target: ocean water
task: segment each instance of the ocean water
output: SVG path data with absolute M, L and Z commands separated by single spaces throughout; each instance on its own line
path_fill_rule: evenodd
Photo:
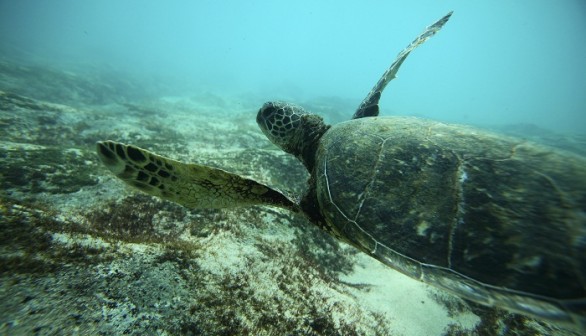
M 347 99 L 347 110 L 352 111 L 400 50 L 429 23 L 451 10 L 455 11 L 454 17 L 441 35 L 413 54 L 400 73 L 400 77 L 384 96 L 382 106 L 390 114 L 419 115 L 454 122 L 497 124 L 508 123 L 528 123 L 554 130 L 582 132 L 585 119 L 586 100 L 582 91 L 585 86 L 586 70 L 582 65 L 586 55 L 586 44 L 581 37 L 586 29 L 586 6 L 581 0 L 572 0 L 559 4 L 541 0 L 477 4 L 464 1 L 416 1 L 408 5 L 393 1 L 376 1 L 340 3 L 336 1 L 281 3 L 259 1 L 197 2 L 174 1 L 170 3 L 131 1 L 80 2 L 3 1 L 0 28 L 4 47 L 16 52 L 12 55 L 19 58 L 35 58 L 50 64 L 96 66 L 150 77 L 151 81 L 175 86 L 173 92 L 193 90 L 192 86 L 205 88 L 223 94 L 252 94 L 268 99 L 292 99 L 296 101 L 324 97 Z
M 474 133 L 493 132 L 483 155 L 503 154 L 495 162 L 530 153 L 524 164 L 500 174 L 486 175 L 490 185 L 502 185 L 512 212 L 508 218 L 533 216 L 528 208 L 543 201 L 545 212 L 561 213 L 563 224 L 544 231 L 535 230 L 536 241 L 544 242 L 544 233 L 553 237 L 543 253 L 525 257 L 523 267 L 531 267 L 548 256 L 568 272 L 557 282 L 546 282 L 536 273 L 535 284 L 583 282 L 586 239 L 586 94 L 586 3 L 580 0 L 554 1 L 496 1 L 481 3 L 466 1 L 209 1 L 0 1 L 0 278 L 0 334 L 13 335 L 107 334 L 176 335 L 578 335 L 582 329 L 467 301 L 405 276 L 319 230 L 300 214 L 265 206 L 194 210 L 144 194 L 123 184 L 97 158 L 95 142 L 109 140 L 135 145 L 173 159 L 223 169 L 273 187 L 294 199 L 303 194 L 309 174 L 299 161 L 275 147 L 256 126 L 256 113 L 265 101 L 281 100 L 297 103 L 334 125 L 350 119 L 355 110 L 399 52 L 432 23 L 450 11 L 455 13 L 442 30 L 411 53 L 380 99 L 381 116 L 421 118 L 456 126 L 463 145 L 447 142 L 454 152 L 465 151 Z M 567 296 L 577 300 L 574 318 L 584 317 L 584 283 Z M 472 175 L 460 171 L 459 183 L 475 183 Z M 462 198 L 457 207 L 463 209 L 474 199 Z M 508 152 L 498 148 L 514 143 Z M 501 241 L 515 241 L 516 237 L 506 236 Z M 417 230 L 428 230 L 422 221 Z

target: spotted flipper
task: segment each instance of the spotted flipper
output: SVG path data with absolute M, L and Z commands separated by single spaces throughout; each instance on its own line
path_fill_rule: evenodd
M 278 191 L 257 182 L 220 169 L 196 164 L 187 164 L 160 156 L 140 148 L 111 141 L 97 142 L 97 152 L 100 159 L 110 171 L 126 183 L 148 194 L 183 205 L 190 208 L 226 208 L 259 204 L 270 205 L 297 211 L 298 206 L 284 195 Z
M 403 50 L 398 54 L 395 60 L 389 68 L 385 72 L 374 87 L 363 101 L 353 116 L 354 119 L 371 116 L 378 116 L 379 112 L 379 108 L 378 104 L 383 91 L 388 83 L 395 78 L 400 67 L 410 53 L 417 47 L 422 44 L 440 30 L 449 19 L 453 12 L 449 12 L 449 13 L 430 26 Z

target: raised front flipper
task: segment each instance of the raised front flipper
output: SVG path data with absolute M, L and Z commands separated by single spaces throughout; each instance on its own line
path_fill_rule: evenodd
M 224 208 L 255 205 L 270 205 L 297 211 L 298 206 L 284 195 L 278 191 L 257 182 L 220 169 L 196 164 L 187 164 L 160 156 L 140 148 L 111 141 L 97 142 L 97 152 L 100 159 L 115 175 L 126 183 L 148 194 L 168 200 L 190 208 Z
M 449 13 L 430 26 L 409 45 L 404 50 L 400 52 L 395 60 L 387 71 L 382 76 L 374 87 L 363 101 L 353 116 L 354 119 L 371 116 L 378 116 L 379 112 L 379 108 L 378 104 L 382 93 L 388 83 L 395 78 L 400 67 L 409 54 L 417 47 L 422 44 L 440 30 L 449 19 L 453 12 L 449 12 Z

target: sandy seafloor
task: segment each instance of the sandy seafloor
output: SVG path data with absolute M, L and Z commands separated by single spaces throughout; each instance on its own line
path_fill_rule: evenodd
M 515 314 L 469 303 L 402 275 L 316 229 L 302 218 L 278 209 L 259 207 L 218 210 L 190 210 L 140 193 L 122 184 L 99 163 L 95 151 L 95 141 L 109 139 L 133 144 L 179 160 L 212 165 L 248 176 L 291 193 L 300 193 L 308 176 L 299 162 L 270 144 L 254 123 L 259 104 L 258 97 L 230 96 L 199 90 L 188 96 L 161 95 L 154 89 L 98 71 L 79 73 L 0 61 L 0 232 L 0 335 L 476 335 L 570 335 L 574 333 Z M 506 127 L 501 130 L 529 138 L 540 133 L 540 140 L 578 152 L 586 148 L 584 138 L 545 133 L 528 125 Z

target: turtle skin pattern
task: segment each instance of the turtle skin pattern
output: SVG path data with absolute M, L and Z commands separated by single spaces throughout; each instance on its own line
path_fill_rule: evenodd
M 98 156 L 108 169 L 112 171 L 116 176 L 128 184 L 139 189 L 144 192 L 182 205 L 191 208 L 227 208 L 259 204 L 273 205 L 298 212 L 298 206 L 280 192 L 260 183 L 220 169 L 197 164 L 188 164 L 166 158 L 135 146 L 109 141 L 97 142 Z
M 586 326 L 586 159 L 543 146 L 466 127 L 404 117 L 358 118 L 334 126 L 322 137 L 316 159 L 316 189 L 318 201 L 329 231 L 386 264 L 410 276 L 448 290 L 462 297 L 490 305 L 494 304 L 535 316 Z

